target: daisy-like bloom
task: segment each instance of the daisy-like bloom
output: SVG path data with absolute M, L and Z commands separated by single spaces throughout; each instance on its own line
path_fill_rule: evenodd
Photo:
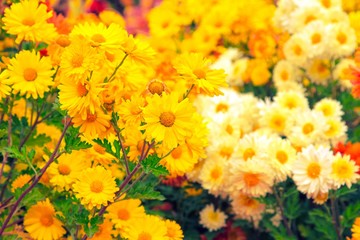
M 82 133 L 87 137 L 93 139 L 98 137 L 108 130 L 107 129 L 110 125 L 110 121 L 111 117 L 110 116 L 105 114 L 102 109 L 98 108 L 96 108 L 94 113 L 92 113 L 88 110 L 86 115 L 86 119 L 83 119 L 81 115 L 75 115 L 72 121 L 74 123 L 74 127 L 80 127 L 80 133 Z
M 56 215 L 55 209 L 48 199 L 38 202 L 38 203 L 30 207 L 24 217 L 24 224 L 25 230 L 29 233 L 32 238 L 40 240 L 53 240 L 58 239 L 63 236 L 66 232 L 64 228 L 62 223 L 55 217 Z
M 96 208 L 100 209 L 101 205 L 106 205 L 114 200 L 115 193 L 118 189 L 116 185 L 115 179 L 112 175 L 110 171 L 101 166 L 97 166 L 93 168 L 88 168 L 79 174 L 77 181 L 73 185 L 73 191 L 75 192 L 75 196 L 82 202 L 80 203 L 90 209 Z
M 126 126 L 134 125 L 136 126 L 140 126 L 140 124 L 143 120 L 143 110 L 142 110 L 145 106 L 146 103 L 144 98 L 140 96 L 137 96 L 133 95 L 130 100 L 127 100 L 122 103 L 117 109 L 117 111 L 120 117 L 125 123 Z
M 31 96 L 35 99 L 39 98 L 37 97 L 43 98 L 45 92 L 49 91 L 49 87 L 53 85 L 52 77 L 54 73 L 54 70 L 52 70 L 52 66 L 49 59 L 45 57 L 41 58 L 39 53 L 24 50 L 18 53 L 15 57 L 11 59 L 7 70 L 5 70 L 8 77 L 6 81 L 7 84 L 12 85 L 12 89 L 14 94 L 20 93 L 23 97 L 25 95 L 27 99 Z
M 301 32 L 301 33 L 306 40 L 307 38 L 310 45 L 308 55 L 310 58 L 317 57 L 324 57 L 326 52 L 325 50 L 328 49 L 329 45 L 328 39 L 329 37 L 327 31 L 328 28 L 326 24 L 322 21 L 317 20 L 319 21 L 314 21 L 307 25 Z
M 226 160 L 229 160 L 233 155 L 236 147 L 238 143 L 238 139 L 236 138 L 231 137 L 227 136 L 221 136 L 213 135 L 214 140 L 210 139 L 211 140 L 208 147 L 206 148 L 207 156 L 216 158 L 220 157 Z
M 275 175 L 275 181 L 278 182 L 285 181 L 288 176 L 291 176 L 292 165 L 296 158 L 296 151 L 288 140 L 279 138 L 273 138 L 268 146 L 268 155 L 270 159 L 270 164 L 272 167 L 274 171 Z
M 122 200 L 114 203 L 110 205 L 107 209 L 108 214 L 105 214 L 105 218 L 110 220 L 110 221 L 116 226 L 114 227 L 120 230 L 120 234 L 126 231 L 128 226 L 133 222 L 137 222 L 136 221 L 145 217 L 145 210 L 143 206 L 141 206 L 141 201 L 138 199 L 125 199 L 127 200 Z
M 139 131 L 137 126 L 129 126 L 123 130 L 124 138 L 125 140 L 124 145 L 125 147 L 129 148 L 129 152 L 127 153 L 127 157 L 128 157 L 130 161 L 137 161 L 139 157 L 140 157 L 144 147 L 145 142 L 145 138 L 143 134 Z M 151 154 L 153 150 L 150 150 L 149 154 Z
M 100 55 L 96 49 L 92 47 L 88 41 L 84 37 L 80 36 L 76 36 L 68 47 L 65 48 L 61 56 L 61 61 L 60 65 L 61 75 L 65 78 L 69 78 L 73 81 L 84 83 L 84 81 L 90 72 L 100 69 L 104 61 L 104 57 Z
M 231 202 L 232 209 L 238 218 L 250 220 L 259 220 L 261 219 L 266 207 L 266 205 L 251 197 L 238 191 L 236 191 L 230 194 Z
M 265 151 L 270 141 L 269 142 L 270 139 L 265 135 L 254 133 L 250 133 L 241 138 L 236 146 L 235 152 L 233 156 L 236 159 L 238 159 L 242 161 L 250 161 L 253 159 L 261 159 L 266 158 L 266 153 Z
M 320 205 L 324 204 L 328 199 L 328 197 L 329 193 L 327 192 L 319 192 L 316 194 L 311 194 L 307 197 L 309 198 L 312 198 L 314 203 Z
M 335 144 L 339 142 L 343 142 L 346 141 L 347 137 L 347 135 L 346 133 L 348 128 L 345 122 L 343 121 L 339 118 L 327 118 L 326 123 L 328 125 L 328 129 L 325 132 L 325 138 L 329 140 L 333 144 Z
M 343 155 L 342 157 L 340 153 L 339 153 L 335 156 L 331 166 L 332 170 L 331 176 L 334 181 L 334 186 L 339 189 L 342 185 L 346 185 L 350 189 L 352 184 L 357 182 L 360 176 L 357 172 L 358 172 L 359 168 L 354 161 L 351 160 L 349 155 Z
M 293 64 L 301 67 L 305 65 L 308 59 L 308 55 L 310 50 L 310 43 L 308 39 L 304 38 L 304 36 L 297 34 L 295 34 L 291 36 L 289 40 L 285 43 L 283 51 L 286 58 L 289 61 Z
M 159 96 L 157 94 L 148 99 L 148 104 L 143 111 L 143 116 L 145 121 L 145 125 L 141 126 L 140 129 L 145 131 L 146 138 L 150 140 L 153 139 L 158 142 L 162 142 L 162 144 L 170 149 L 177 147 L 177 145 L 183 143 L 186 136 L 191 136 L 192 126 L 192 115 L 194 114 L 195 110 L 187 98 L 179 103 L 178 100 L 178 96 L 175 92 L 168 95 Z
M 115 158 L 114 156 L 107 152 L 105 148 L 94 142 L 92 143 L 92 147 L 84 150 L 86 159 L 93 160 L 95 163 L 103 165 L 107 165 L 111 163 Z
M 250 161 L 245 161 L 233 160 L 229 162 L 229 167 L 230 171 L 229 178 L 229 191 L 235 190 L 239 191 L 252 197 L 257 197 L 264 196 L 268 193 L 271 192 L 271 188 L 274 182 L 274 174 L 269 171 L 270 166 L 262 160 L 257 159 L 253 159 Z
M 297 147 L 304 147 L 310 144 L 322 143 L 325 138 L 325 132 L 329 129 L 329 125 L 327 125 L 326 119 L 321 112 L 316 111 L 312 110 L 305 110 L 303 111 L 299 111 L 295 112 L 290 116 L 289 123 L 285 131 L 285 134 L 293 145 Z
M 282 60 L 278 62 L 274 68 L 273 73 L 273 80 L 276 87 L 280 86 L 285 83 L 290 82 L 294 82 L 298 80 L 299 76 L 299 72 L 298 68 L 289 61 L 286 60 Z
M 352 240 L 359 240 L 360 238 L 360 217 L 357 217 L 354 222 L 351 229 L 352 235 Z
M 326 85 L 328 84 L 328 80 L 330 79 L 331 75 L 330 65 L 330 61 L 326 59 L 314 59 L 307 64 L 306 68 L 306 72 L 310 78 L 311 81 L 317 84 Z
M 203 166 L 200 172 L 199 178 L 201 182 L 203 188 L 206 189 L 212 194 L 216 196 L 220 195 L 220 194 L 223 190 L 227 174 L 227 169 L 226 159 L 220 158 L 221 159 L 215 158 L 209 158 L 205 160 L 206 162 Z
M 304 110 L 309 108 L 308 100 L 307 99 L 302 92 L 288 91 L 284 92 L 279 92 L 274 98 L 274 102 L 283 107 L 290 110 L 295 110 L 297 109 Z
M 10 6 L 10 8 L 5 8 L 4 17 L 1 19 L 4 23 L 4 28 L 8 33 L 13 35 L 17 35 L 16 42 L 18 44 L 23 40 L 27 41 L 42 42 L 48 42 L 57 37 L 55 25 L 46 21 L 53 16 L 52 11 L 47 11 L 47 6 L 44 4 L 39 4 L 39 0 L 25 0 L 18 3 L 15 3 Z
M 92 23 L 84 22 L 86 23 L 76 25 L 70 34 L 70 39 L 75 38 L 80 35 L 86 38 L 92 47 L 99 49 L 104 52 L 113 53 L 120 48 L 122 43 L 124 43 L 127 35 L 126 31 L 117 24 L 111 24 L 107 27 L 102 23 Z
M 93 236 L 88 239 L 91 240 L 111 240 L 113 239 L 112 235 L 113 229 L 112 231 L 113 225 L 109 220 L 104 220 L 104 221 L 100 226 L 99 224 L 99 229 Z
M 354 29 L 348 24 L 344 23 L 337 23 L 339 24 L 332 25 L 329 34 L 330 44 L 329 42 L 330 47 L 329 49 L 333 56 L 337 58 L 347 56 L 353 53 L 354 52 L 357 45 L 356 33 Z
M 333 78 L 339 80 L 339 85 L 340 83 L 341 90 L 350 89 L 352 88 L 352 84 L 350 80 L 348 79 L 351 79 L 351 73 L 350 66 L 356 66 L 354 59 L 341 59 L 339 63 L 336 65 L 334 70 L 333 71 Z M 360 40 L 360 35 L 359 38 Z
M 199 214 L 200 216 L 200 224 L 211 231 L 215 231 L 221 229 L 221 228 L 226 226 L 226 222 L 227 216 L 224 212 L 219 209 L 215 210 L 213 204 L 207 204 L 204 209 L 201 210 Z
M 125 21 L 122 15 L 115 11 L 111 10 L 104 10 L 100 12 L 99 15 L 100 20 L 107 26 L 112 25 L 110 24 L 115 23 L 119 25 L 124 28 L 125 26 Z
M 322 99 L 314 105 L 314 109 L 322 112 L 324 116 L 328 118 L 341 117 L 344 113 L 342 110 L 342 106 L 340 102 L 336 100 L 329 98 L 326 98 Z
M 174 221 L 169 220 L 165 220 L 165 223 L 167 230 L 166 236 L 168 240 L 182 240 L 184 238 L 182 229 L 181 228 L 179 224 L 178 224 Z
M 13 182 L 11 186 L 12 187 L 11 190 L 13 192 L 15 192 L 16 189 L 24 187 L 31 179 L 31 176 L 28 174 L 24 174 L 19 176 L 13 181 Z
M 154 49 L 146 42 L 137 38 L 134 38 L 133 35 L 129 35 L 121 46 L 121 48 L 125 53 L 132 63 L 137 63 L 145 65 L 150 65 L 151 63 L 155 58 L 156 53 Z
M 152 79 L 154 80 L 149 81 L 146 87 L 145 95 L 146 94 L 157 94 L 161 96 L 163 92 L 168 93 L 170 93 L 170 91 L 167 86 L 163 81 L 156 79 Z
M 312 22 L 318 20 L 325 20 L 326 12 L 321 6 L 313 4 L 314 5 L 307 5 L 297 8 L 293 13 L 292 11 L 290 21 L 289 23 L 291 31 L 291 33 L 295 33 L 300 31 L 306 26 Z
M 276 104 L 272 104 L 268 107 L 265 107 L 264 110 L 261 115 L 260 121 L 260 125 L 262 126 L 270 129 L 276 133 L 283 135 L 286 127 L 289 114 L 289 110 Z
M 161 158 L 160 164 L 161 164 L 166 167 L 166 168 L 172 176 L 182 176 L 187 172 L 191 171 L 194 167 L 197 162 L 198 162 L 198 158 L 195 158 L 195 156 L 192 156 L 186 144 L 180 144 L 175 148 L 171 151 L 171 149 L 171 148 L 166 151 L 162 150 L 163 151 L 160 151 L 165 153 L 172 151 L 169 155 L 162 159 Z
M 122 237 L 124 237 L 128 239 L 134 239 L 143 240 L 154 239 L 152 240 L 159 239 L 167 239 L 166 235 L 167 233 L 167 228 L 165 222 L 158 217 L 159 216 L 146 215 L 141 218 L 131 222 L 128 227 L 128 231 L 125 232 Z
M 4 98 L 9 95 L 10 95 L 11 90 L 10 86 L 7 85 L 6 80 L 8 78 L 7 73 L 8 75 L 7 71 L 3 71 L 0 75 L 0 99 Z
M 314 195 L 318 195 L 320 192 L 325 193 L 331 188 L 333 180 L 331 178 L 331 167 L 334 157 L 331 151 L 327 148 L 321 146 L 317 148 L 313 145 L 309 145 L 308 147 L 302 149 L 302 151 L 298 154 L 296 159 L 293 164 L 293 179 L 299 191 L 307 195 L 308 199 L 309 198 Z
M 74 151 L 70 154 L 64 153 L 57 159 L 57 162 L 53 162 L 49 167 L 47 171 L 50 177 L 50 182 L 53 187 L 58 191 L 67 191 L 71 189 L 72 185 L 76 180 L 79 175 L 83 170 L 84 168 L 90 166 L 83 160 L 84 155 L 79 151 Z
M 180 23 L 179 18 L 175 12 L 164 7 L 156 7 L 152 9 L 148 15 L 149 28 L 150 30 L 151 36 L 163 38 L 168 37 L 174 36 L 174 35 L 179 33 L 181 21 Z
M 194 85 L 197 93 L 203 93 L 209 96 L 220 95 L 224 94 L 218 88 L 227 86 L 225 79 L 226 76 L 223 70 L 210 69 L 210 64 L 209 60 L 205 59 L 201 54 L 197 53 L 185 53 L 178 57 L 174 63 L 174 67 L 181 76 L 184 79 L 188 81 L 189 86 Z

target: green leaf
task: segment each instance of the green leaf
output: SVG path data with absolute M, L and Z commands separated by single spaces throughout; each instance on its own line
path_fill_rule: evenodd
M 285 216 L 289 219 L 295 219 L 301 215 L 302 213 L 302 206 L 299 199 L 299 195 L 300 195 L 295 186 L 293 186 L 285 193 L 283 197 L 284 199 L 284 212 Z
M 78 150 L 83 149 L 90 148 L 92 145 L 86 142 L 82 141 L 78 135 L 78 129 L 73 128 L 69 128 L 68 134 L 65 135 L 65 150 L 70 153 L 73 150 Z
M 22 204 L 28 206 L 36 204 L 39 201 L 44 199 L 45 197 L 38 187 L 37 188 L 33 188 L 24 198 L 22 202 Z
M 169 174 L 168 170 L 163 166 L 159 164 L 160 160 L 160 158 L 155 154 L 151 155 L 149 155 L 146 159 L 141 162 L 142 167 L 143 167 L 145 173 L 151 173 L 158 177 L 161 176 L 165 176 Z
M 322 239 L 324 239 L 335 240 L 337 235 L 333 225 L 331 216 L 327 213 L 320 209 L 315 209 L 309 212 L 309 223 L 310 223 L 314 224 L 315 230 L 322 234 Z
M 51 141 L 51 138 L 45 134 L 38 134 L 40 135 L 30 137 L 26 143 L 27 146 L 42 146 Z
M 127 193 L 127 198 L 135 198 L 143 200 L 145 199 L 152 200 L 156 199 L 157 200 L 165 200 L 165 198 L 160 192 L 155 190 L 156 185 L 157 186 L 159 179 L 152 175 L 149 175 L 146 179 L 138 182 L 133 185 Z
M 346 186 L 344 186 L 342 187 L 335 192 L 336 199 L 337 198 L 339 198 L 349 194 L 357 192 L 358 189 L 353 187 L 354 188 L 349 188 Z
M 343 227 L 350 228 L 352 225 L 356 217 L 358 217 L 360 213 L 360 201 L 359 201 L 351 203 L 348 207 L 346 207 L 343 214 L 343 218 L 341 222 L 341 224 Z

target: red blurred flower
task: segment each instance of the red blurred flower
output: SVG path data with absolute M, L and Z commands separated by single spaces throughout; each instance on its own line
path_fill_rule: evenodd
M 342 155 L 347 154 L 345 155 L 349 155 L 351 160 L 355 161 L 356 165 L 360 166 L 360 142 L 353 143 L 349 142 L 345 144 L 344 144 L 340 142 L 333 148 L 334 153 L 339 153 Z M 359 174 L 360 172 L 360 168 L 358 172 Z

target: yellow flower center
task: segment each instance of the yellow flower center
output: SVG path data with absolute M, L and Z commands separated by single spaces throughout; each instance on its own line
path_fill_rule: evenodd
M 140 153 L 144 147 L 144 142 L 145 141 L 141 140 L 139 141 L 138 141 L 137 145 L 137 149 Z
M 72 56 L 71 63 L 74 68 L 77 68 L 82 66 L 84 58 L 83 57 L 81 54 L 76 54 Z
M 97 115 L 95 114 L 88 113 L 87 116 L 87 121 L 90 122 L 95 122 L 97 118 Z
M 281 72 L 280 76 L 283 81 L 287 81 L 289 79 L 289 75 L 287 71 L 285 71 L 285 70 Z
M 330 8 L 331 6 L 331 0 L 321 0 L 322 5 L 326 8 Z
M 110 53 L 106 51 L 105 54 L 105 55 L 108 61 L 109 60 L 111 62 L 113 62 L 115 59 L 115 55 Z
M 231 135 L 233 134 L 233 130 L 234 131 L 232 126 L 228 124 L 225 129 L 226 132 Z
M 94 34 L 91 38 L 91 40 L 97 43 L 102 43 L 106 41 L 106 39 L 100 34 Z
M 70 41 L 68 38 L 69 37 L 64 36 L 60 36 L 56 41 L 56 43 L 62 47 L 68 47 L 66 46 L 70 45 L 71 42 Z
M 97 193 L 98 193 L 102 192 L 104 187 L 102 182 L 98 180 L 94 180 L 90 185 L 90 188 L 92 192 Z
M 351 168 L 349 163 L 343 160 L 333 164 L 332 169 L 333 167 L 333 171 L 337 176 L 338 177 L 342 179 L 347 179 L 351 177 L 353 173 L 352 169 Z
M 250 158 L 251 158 L 255 155 L 255 151 L 251 148 L 248 148 L 244 151 L 243 156 L 244 160 L 246 161 Z
M 306 135 L 310 133 L 314 130 L 314 128 L 313 124 L 309 123 L 307 123 L 303 126 L 302 131 L 302 132 Z
M 119 209 L 117 213 L 118 218 L 122 220 L 126 220 L 125 221 L 129 219 L 130 218 L 130 214 L 128 210 L 126 209 Z
M 293 50 L 294 54 L 298 56 L 302 55 L 302 51 L 303 52 L 301 47 L 298 45 L 297 45 L 293 47 Z
M 201 79 L 205 79 L 206 75 L 206 72 L 204 70 L 200 69 L 195 69 L 194 71 L 193 69 L 193 74 L 197 76 L 197 78 Z
M 161 112 L 160 118 L 160 122 L 163 126 L 167 127 L 171 127 L 174 124 L 176 117 L 173 113 L 169 112 L 163 112 L 162 114 Z
M 209 214 L 209 218 L 215 222 L 217 221 L 219 217 L 217 212 L 210 212 Z
M 282 131 L 284 129 L 285 125 L 284 121 L 286 120 L 280 115 L 278 115 L 274 116 L 271 120 L 270 125 L 273 129 L 279 130 L 277 131 Z
M 248 187 L 253 187 L 259 184 L 260 180 L 258 176 L 258 174 L 254 173 L 245 173 L 243 178 L 244 178 L 245 185 Z
M 220 103 L 218 104 L 217 104 L 216 108 L 216 112 L 227 112 L 229 107 L 228 104 Z
M 321 42 L 322 38 L 322 36 L 318 33 L 314 33 L 316 34 L 313 34 L 311 38 L 312 44 L 317 44 Z
M 219 156 L 226 157 L 224 158 L 229 159 L 233 153 L 233 147 L 225 146 L 223 146 L 220 150 L 219 154 L 221 155 Z
M 346 34 L 343 33 L 343 32 L 341 32 L 339 33 L 338 34 L 336 38 L 337 40 L 340 44 L 345 44 L 347 42 L 347 38 Z
M 52 225 L 53 225 L 54 220 L 51 214 L 42 214 L 40 218 L 40 221 L 42 225 L 48 227 Z
M 35 69 L 31 68 L 26 68 L 23 73 L 23 76 L 26 81 L 34 81 L 37 77 L 37 73 Z
M 86 87 L 86 85 L 84 85 L 80 83 L 79 83 L 77 87 L 77 92 L 79 97 L 82 97 L 87 95 L 88 91 Z
M 164 90 L 165 90 L 164 85 L 160 82 L 158 82 L 154 81 L 149 84 L 148 89 L 150 93 L 155 94 L 161 95 Z
M 308 16 L 307 17 L 305 20 L 305 24 L 307 24 L 311 22 L 312 21 L 316 20 L 316 17 L 312 15 Z
M 174 240 L 177 235 L 177 233 L 176 229 L 168 227 L 167 230 L 167 234 L 165 235 L 171 239 L 173 238 Z
M 141 232 L 143 233 L 140 233 L 137 240 L 152 240 L 152 238 L 151 234 L 150 234 L 146 232 Z
M 100 154 L 104 154 L 106 151 L 106 149 L 98 144 L 94 144 L 96 145 L 93 145 L 94 150 L 98 153 Z
M 222 173 L 221 169 L 217 168 L 216 168 L 211 171 L 211 175 L 212 179 L 217 180 L 222 174 Z
M 317 68 L 318 72 L 321 73 L 322 73 L 326 72 L 327 68 L 327 67 L 324 63 L 320 63 Z
M 175 148 L 171 153 L 171 156 L 175 159 L 179 159 L 182 155 L 182 151 L 181 147 L 179 147 Z
M 288 159 L 288 155 L 283 150 L 279 150 L 276 154 L 276 157 L 278 161 L 282 164 L 286 163 Z
M 319 178 L 317 177 L 319 176 L 321 171 L 321 167 L 318 163 L 314 162 L 312 163 L 310 163 L 307 168 L 307 173 L 308 177 L 312 178 L 313 179 Z
M 61 175 L 69 175 L 71 171 L 70 167 L 66 164 L 60 163 L 58 166 L 58 170 Z
M 22 24 L 26 25 L 27 26 L 31 26 L 35 24 L 35 22 L 33 18 L 29 17 L 26 18 L 22 20 Z
M 285 104 L 287 108 L 292 109 L 296 107 L 296 103 L 291 99 L 288 99 Z

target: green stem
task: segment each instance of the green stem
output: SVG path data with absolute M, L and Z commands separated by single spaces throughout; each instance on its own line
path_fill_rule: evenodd
M 120 67 L 121 67 L 128 55 L 129 54 L 125 54 L 125 55 L 120 63 L 115 69 L 111 76 L 110 76 L 108 80 L 104 81 L 106 82 L 108 82 L 112 81 L 115 76 L 116 73 Z

